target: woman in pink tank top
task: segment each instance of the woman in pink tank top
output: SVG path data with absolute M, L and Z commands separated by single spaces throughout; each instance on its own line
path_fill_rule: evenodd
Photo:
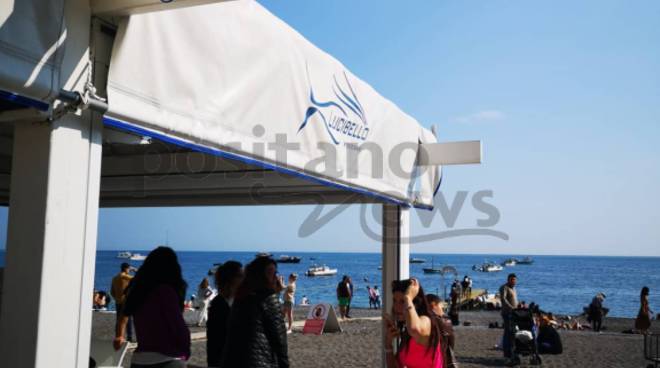
M 428 305 L 422 288 L 418 280 L 412 279 L 392 282 L 393 309 L 393 316 L 384 315 L 387 325 L 387 344 L 385 348 L 388 368 L 444 368 L 444 361 L 442 352 L 440 328 L 437 321 Z M 396 344 L 398 352 L 395 354 L 393 348 Z

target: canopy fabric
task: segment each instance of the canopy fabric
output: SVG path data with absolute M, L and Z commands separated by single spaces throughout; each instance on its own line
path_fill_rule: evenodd
M 21 96 L 40 101 L 52 101 L 61 87 L 60 72 L 63 54 L 63 45 L 66 39 L 66 31 L 64 21 L 64 0 L 9 0 L 0 2 L 0 90 L 4 90 L 6 95 L 16 98 L 11 92 L 16 92 Z M 46 109 L 47 105 L 36 102 L 25 104 L 40 109 Z
M 213 154 L 224 154 L 313 178 L 326 183 L 373 194 L 398 203 L 426 207 L 432 206 L 433 192 L 440 179 L 435 168 L 422 171 L 418 184 L 413 176 L 419 143 L 435 142 L 434 135 L 350 72 L 338 61 L 312 44 L 285 23 L 254 1 L 236 1 L 131 16 L 121 22 L 114 45 L 108 79 L 109 110 L 106 114 L 105 123 L 185 145 Z M 286 151 L 286 157 L 272 146 L 279 139 L 298 146 Z M 373 151 L 382 151 L 382 160 L 373 160 Z

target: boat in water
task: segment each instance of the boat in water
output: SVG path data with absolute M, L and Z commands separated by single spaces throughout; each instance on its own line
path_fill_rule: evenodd
M 306 271 L 305 275 L 313 277 L 314 276 L 329 276 L 337 274 L 337 269 L 332 269 L 329 267 L 325 265 L 320 266 L 314 265 L 313 265 Z
M 268 252 L 259 252 L 254 256 L 259 257 L 272 257 L 272 254 Z
M 423 272 L 426 274 L 442 274 L 443 272 L 443 268 L 439 267 L 437 269 L 434 265 L 434 260 L 432 257 L 432 263 L 430 268 L 423 268 Z
M 531 265 L 535 262 L 534 261 L 531 257 L 524 257 L 523 259 L 519 260 L 517 260 L 517 264 L 520 265 Z
M 277 260 L 278 263 L 300 263 L 300 262 L 302 258 L 300 257 L 295 256 L 281 255 Z
M 409 261 L 409 263 L 413 264 L 414 263 L 420 264 L 421 263 L 425 263 L 426 261 L 425 259 L 419 258 L 410 258 Z
M 147 257 L 148 256 L 137 253 L 132 253 L 129 259 L 132 261 L 144 261 Z
M 507 267 L 509 267 L 516 266 L 516 265 L 518 262 L 519 261 L 513 258 L 509 258 L 509 259 L 504 260 L 501 265 Z
M 131 258 L 132 254 L 131 252 L 126 251 L 122 251 L 121 253 L 120 251 L 116 257 L 116 258 L 129 259 Z
M 498 272 L 503 270 L 502 266 L 493 262 L 486 262 L 481 265 L 473 265 L 472 270 L 480 272 Z

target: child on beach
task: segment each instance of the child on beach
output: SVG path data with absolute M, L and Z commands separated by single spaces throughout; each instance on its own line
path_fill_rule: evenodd
M 287 334 L 292 333 L 293 313 L 293 307 L 295 304 L 295 294 L 296 288 L 297 274 L 293 273 L 288 276 L 288 283 L 285 288 L 284 297 L 283 312 L 287 319 L 288 325 Z

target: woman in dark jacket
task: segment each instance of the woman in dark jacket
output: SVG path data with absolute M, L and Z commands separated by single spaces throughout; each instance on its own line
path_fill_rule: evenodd
M 289 367 L 286 329 L 280 306 L 276 263 L 271 257 L 258 257 L 245 267 L 245 277 L 236 296 L 232 309 L 224 352 L 222 367 L 268 368 L 282 368 Z

